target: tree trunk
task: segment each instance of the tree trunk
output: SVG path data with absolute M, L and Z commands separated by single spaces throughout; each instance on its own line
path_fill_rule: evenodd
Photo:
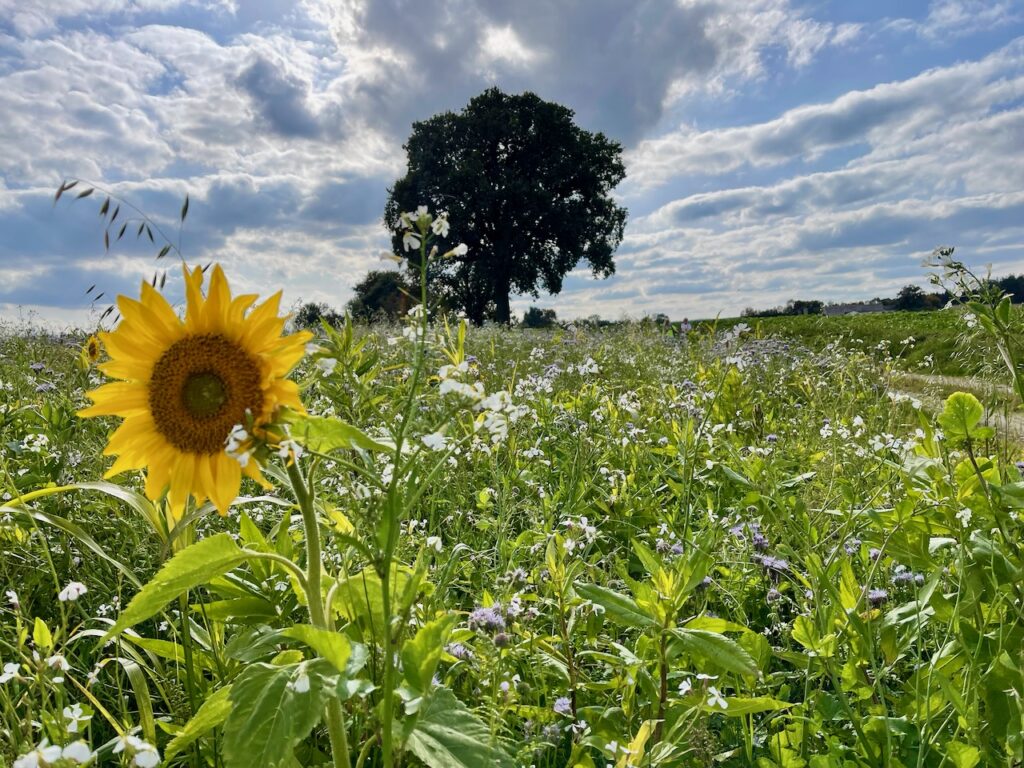
M 509 292 L 508 287 L 502 288 L 497 286 L 494 298 L 496 307 L 495 312 L 495 320 L 499 323 L 507 325 L 511 322 Z

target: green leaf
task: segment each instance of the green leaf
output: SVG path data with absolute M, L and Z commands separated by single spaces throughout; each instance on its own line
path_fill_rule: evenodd
M 946 756 L 955 768 L 975 768 L 980 762 L 981 758 L 979 750 L 975 747 L 956 741 L 950 741 L 946 747 Z
M 405 748 L 430 768 L 512 768 L 516 763 L 499 747 L 491 745 L 491 735 L 488 727 L 446 688 L 436 688 L 419 710 L 410 727 L 406 720 Z
M 402 646 L 401 656 L 406 681 L 418 692 L 424 693 L 430 690 L 434 673 L 444 653 L 445 641 L 457 621 L 457 616 L 447 615 L 422 625 L 414 637 Z
M 334 418 L 294 414 L 289 414 L 288 418 L 292 421 L 291 434 L 294 439 L 311 450 L 323 453 L 328 453 L 335 450 L 348 450 L 357 448 L 368 451 L 388 452 L 394 450 L 394 446 L 374 440 L 353 425 Z
M 703 630 L 684 628 L 675 628 L 670 631 L 676 640 L 682 644 L 685 650 L 700 661 L 729 672 L 753 676 L 757 674 L 757 665 L 751 656 L 735 641 L 723 635 Z
M 231 684 L 219 689 L 207 698 L 186 725 L 165 747 L 164 759 L 168 762 L 177 754 L 203 736 L 222 724 L 228 716 L 232 707 L 229 697 L 231 690 Z
M 337 676 L 328 676 L 332 667 L 325 659 L 315 660 L 277 667 L 263 663 L 251 665 L 234 681 L 229 694 L 231 709 L 224 724 L 223 754 L 226 768 L 276 768 L 287 765 L 292 760 L 294 747 L 311 732 L 321 718 L 326 701 L 333 695 Z M 308 678 L 308 691 L 296 690 L 296 682 L 303 681 L 304 676 Z
M 339 633 L 307 625 L 296 625 L 282 631 L 281 635 L 300 641 L 314 650 L 331 664 L 338 673 L 345 674 L 348 661 L 351 654 L 351 645 L 347 637 Z
M 642 610 L 632 598 L 602 586 L 577 582 L 573 586 L 579 596 L 605 609 L 609 618 L 616 623 L 628 627 L 652 627 L 657 625 L 655 619 Z
M 32 636 L 34 645 L 39 649 L 47 652 L 53 649 L 54 646 L 52 634 L 46 624 L 39 616 L 35 617 Z
M 947 436 L 952 439 L 985 439 L 992 436 L 995 432 L 989 427 L 979 427 L 978 425 L 984 414 L 984 409 L 981 403 L 973 394 L 962 392 L 955 392 L 946 399 L 944 409 L 938 420 Z
M 731 697 L 725 697 L 728 707 L 724 709 L 717 705 L 713 706 L 708 705 L 706 701 L 701 704 L 701 709 L 706 712 L 735 717 L 764 712 L 783 710 L 794 706 L 794 704 L 769 697 L 753 697 L 749 698 Z
M 104 642 L 124 630 L 155 615 L 172 600 L 189 590 L 231 570 L 247 558 L 228 533 L 222 533 L 200 541 L 180 551 L 160 569 L 157 573 L 135 596 L 104 636 Z

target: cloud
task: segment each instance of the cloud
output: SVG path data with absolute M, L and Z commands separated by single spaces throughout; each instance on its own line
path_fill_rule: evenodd
M 315 117 L 306 105 L 306 87 L 296 78 L 287 76 L 277 67 L 265 58 L 257 56 L 240 74 L 237 81 L 240 86 L 251 98 L 263 125 L 285 137 L 300 138 L 315 138 L 321 134 L 321 129 Z
M 702 131 L 686 127 L 657 138 L 645 140 L 627 154 L 628 174 L 634 188 L 651 188 L 685 175 L 720 175 L 745 167 L 762 167 L 818 158 L 828 151 L 863 142 L 882 152 L 890 151 L 920 137 L 978 117 L 1024 98 L 1024 43 L 1018 40 L 1005 48 L 980 60 L 931 70 L 907 80 L 879 85 L 867 90 L 849 92 L 828 103 L 797 107 L 770 121 L 759 124 Z

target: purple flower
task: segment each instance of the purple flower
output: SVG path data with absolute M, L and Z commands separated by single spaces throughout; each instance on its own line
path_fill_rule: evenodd
M 872 607 L 876 608 L 888 601 L 888 592 L 884 589 L 870 589 L 867 594 L 867 598 Z
M 556 714 L 563 715 L 572 715 L 572 706 L 570 698 L 564 696 L 556 699 L 553 706 L 553 709 Z
M 684 551 L 682 544 L 678 542 L 673 543 L 670 549 L 671 554 L 675 556 L 681 556 Z
M 771 433 L 766 436 L 766 438 L 767 442 L 772 443 L 776 443 L 778 439 L 778 437 L 775 433 Z
M 851 538 L 845 543 L 844 548 L 847 554 L 852 555 L 859 551 L 862 541 L 858 538 Z
M 475 629 L 480 629 L 489 632 L 500 632 L 506 628 L 506 623 L 499 604 L 488 607 L 478 607 L 471 612 L 468 621 L 470 628 Z
M 766 601 L 769 603 L 774 603 L 780 601 L 782 598 L 782 593 L 778 590 L 774 588 L 771 588 L 766 595 Z
M 766 551 L 770 547 L 769 540 L 763 534 L 758 531 L 752 535 L 752 543 L 755 549 L 762 552 Z
M 768 555 L 761 555 L 758 559 L 761 565 L 768 571 L 776 573 L 785 573 L 789 571 L 790 567 L 788 563 L 785 559 L 775 557 Z
M 876 562 L 881 555 L 881 550 L 873 547 L 869 549 L 869 559 Z
M 1024 461 L 1016 461 L 1015 466 L 1018 470 L 1020 472 L 1024 475 Z
M 55 385 L 49 382 L 43 382 L 36 386 L 35 391 L 38 393 L 44 393 L 52 391 L 56 388 Z
M 510 638 L 508 634 L 504 632 L 499 632 L 494 636 L 493 640 L 495 647 L 499 648 L 503 648 L 508 646 L 511 642 Z
M 47 366 L 41 362 L 34 362 L 29 365 L 31 370 L 38 372 L 44 370 Z
M 474 654 L 468 647 L 461 643 L 458 642 L 454 642 L 447 645 L 445 649 L 449 654 L 458 660 L 463 661 L 468 661 L 474 659 Z

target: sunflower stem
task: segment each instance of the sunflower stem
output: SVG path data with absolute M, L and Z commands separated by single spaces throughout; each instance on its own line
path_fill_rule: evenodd
M 194 676 L 194 669 L 191 627 L 189 616 L 189 608 L 188 591 L 179 596 L 179 610 L 181 621 L 181 628 L 182 646 L 186 671 L 186 687 L 190 708 L 190 717 L 194 715 L 198 709 L 197 702 L 197 694 Z M 200 755 L 199 745 L 197 743 L 191 752 L 190 762 L 193 768 L 198 768 Z
M 288 476 L 302 514 L 306 536 L 307 561 L 306 590 L 311 622 L 318 629 L 330 630 L 326 617 L 321 581 L 323 567 L 319 526 L 314 507 L 313 489 L 306 482 L 296 461 L 291 460 L 287 467 Z M 327 723 L 334 768 L 350 768 L 351 762 L 343 711 L 337 698 L 331 698 L 327 705 Z

